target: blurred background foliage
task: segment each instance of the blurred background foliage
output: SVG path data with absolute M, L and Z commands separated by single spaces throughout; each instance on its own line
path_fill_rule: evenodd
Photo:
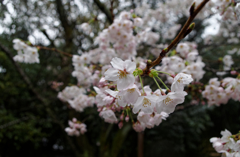
M 0 40 L 0 44 L 6 48 L 11 54 L 6 53 L 1 47 L 0 54 L 0 151 L 0 157 L 24 156 L 65 157 L 69 156 L 90 157 L 137 157 L 138 133 L 131 129 L 131 124 L 126 124 L 123 128 L 119 130 L 117 125 L 106 124 L 98 115 L 96 107 L 88 108 L 83 112 L 79 113 L 74 110 L 66 103 L 64 103 L 57 99 L 57 93 L 68 85 L 76 84 L 78 82 L 71 75 L 72 68 L 71 59 L 67 57 L 52 51 L 40 50 L 40 64 L 21 64 L 15 65 L 11 59 L 12 55 L 16 54 L 12 46 L 12 40 L 16 38 L 22 39 L 26 41 L 30 39 L 35 41 L 33 44 L 57 48 L 71 54 L 77 54 L 78 50 L 87 51 L 93 47 L 93 40 L 100 30 L 110 25 L 112 21 L 113 14 L 110 13 L 111 3 L 113 11 L 115 17 L 120 11 L 132 9 L 137 5 L 143 3 L 142 0 L 132 1 L 128 0 L 116 1 L 106 1 L 92 0 L 88 1 L 80 0 L 43 0 L 39 1 L 33 0 L 5 0 L 0 2 L 0 27 L 1 33 Z M 233 133 L 239 132 L 240 116 L 240 107 L 238 102 L 230 101 L 225 105 L 218 107 L 210 107 L 201 104 L 195 105 L 191 105 L 191 101 L 196 98 L 189 95 L 186 99 L 185 103 L 179 106 L 176 111 L 165 121 L 159 126 L 144 132 L 144 156 L 149 157 L 159 156 L 164 157 L 182 157 L 193 156 L 198 157 L 219 156 L 211 146 L 209 139 L 214 136 L 220 136 L 220 131 L 226 128 Z M 216 45 L 204 47 L 202 35 L 206 26 L 201 20 L 197 20 L 195 31 L 184 40 L 195 41 L 199 44 L 198 50 L 207 66 L 217 70 L 219 66 L 218 58 L 223 56 L 231 48 L 237 45 L 224 45 L 224 39 L 217 39 Z M 64 128 L 68 126 L 67 121 L 74 117 L 84 121 L 87 125 L 88 132 L 84 135 L 77 137 L 70 137 L 65 133 Z M 90 36 L 79 30 L 79 25 L 94 18 L 100 14 L 102 18 L 92 24 L 93 34 Z M 206 75 L 200 82 L 207 83 L 209 79 L 217 75 L 211 70 L 206 69 Z M 65 83 L 59 90 L 52 88 L 52 81 Z M 29 85 L 17 67 L 21 68 L 25 76 L 31 81 Z M 154 8 L 157 2 L 156 0 L 147 1 Z M 182 24 L 186 21 L 187 17 L 181 17 L 178 21 Z M 191 88 L 186 90 L 194 92 Z M 235 68 L 240 65 L 235 63 Z M 196 96 L 201 100 L 201 95 Z

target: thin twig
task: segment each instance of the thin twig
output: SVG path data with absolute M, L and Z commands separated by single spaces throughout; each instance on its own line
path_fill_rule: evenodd
M 60 53 L 69 57 L 70 57 L 74 56 L 70 54 L 62 51 L 55 48 L 52 48 L 40 46 L 36 46 L 32 45 L 35 47 L 36 47 L 41 50 L 45 50 L 54 51 Z

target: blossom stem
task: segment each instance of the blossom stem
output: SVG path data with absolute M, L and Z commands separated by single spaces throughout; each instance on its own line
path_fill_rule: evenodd
M 144 94 L 145 92 L 143 87 L 143 83 L 140 75 L 139 76 L 140 81 L 142 88 Z
M 157 81 L 154 76 L 153 78 L 154 80 L 161 92 L 162 92 L 162 90 Z
M 131 119 L 132 123 L 134 122 L 131 112 L 129 114 L 128 110 L 127 108 L 126 113 L 127 111 L 127 116 L 128 114 Z
M 170 89 L 166 86 L 166 85 L 161 79 L 161 77 L 160 79 L 157 75 L 157 77 L 165 87 L 167 91 L 168 90 Z

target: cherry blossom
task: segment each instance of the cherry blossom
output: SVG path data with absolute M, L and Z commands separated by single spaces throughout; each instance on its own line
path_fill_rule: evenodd
M 136 68 L 136 63 L 132 62 L 129 60 L 123 61 L 119 58 L 116 57 L 112 59 L 111 63 L 113 67 L 114 68 L 109 68 L 105 73 L 105 79 L 111 81 L 117 81 L 117 86 L 118 90 L 121 90 L 126 88 L 134 83 L 135 79 L 133 75 L 133 72 Z

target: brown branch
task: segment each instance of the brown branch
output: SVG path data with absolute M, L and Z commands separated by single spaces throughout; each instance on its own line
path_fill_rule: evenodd
M 98 0 L 94 0 L 95 3 L 102 12 L 106 15 L 107 19 L 110 23 L 113 23 L 113 17 L 109 9 L 102 3 Z
M 143 157 L 144 155 L 144 149 L 143 151 L 144 147 L 144 132 L 139 132 L 138 135 L 138 157 Z
M 40 50 L 45 50 L 54 51 L 67 56 L 70 57 L 74 56 L 70 54 L 62 51 L 55 48 L 52 48 L 40 46 L 34 46 L 33 44 L 33 46 L 38 48 Z
M 111 2 L 111 5 L 110 10 L 112 18 L 112 20 L 113 22 L 115 17 L 113 12 L 114 8 L 113 6 L 114 0 L 111 0 L 110 4 Z
M 64 133 L 66 139 L 68 143 L 74 152 L 76 156 L 80 156 L 79 152 L 78 151 L 73 143 L 66 133 L 64 131 L 65 127 L 63 123 L 60 121 L 58 119 L 54 112 L 50 109 L 49 104 L 46 99 L 42 97 L 40 93 L 35 89 L 32 83 L 19 64 L 13 60 L 13 56 L 11 51 L 10 51 L 0 43 L 0 48 L 8 57 L 11 61 L 15 67 L 17 71 L 23 79 L 26 84 L 27 84 L 29 88 L 35 95 L 43 104 L 44 105 L 47 112 L 52 119 L 59 125 L 61 129 Z
M 197 7 L 195 10 L 195 4 L 194 2 L 190 9 L 190 15 L 188 19 L 179 33 L 175 38 L 170 44 L 167 48 L 166 48 L 160 53 L 158 58 L 152 62 L 147 62 L 147 65 L 145 69 L 143 69 L 143 75 L 147 75 L 149 72 L 150 68 L 152 68 L 154 66 L 158 65 L 165 56 L 180 40 L 184 38 L 193 30 L 194 24 L 192 24 L 192 22 L 196 16 L 201 10 L 209 0 L 203 0 Z
M 7 123 L 0 126 L 0 130 L 3 129 L 4 129 L 11 126 L 21 122 L 22 121 L 27 120 L 30 118 L 28 117 L 23 117 L 23 118 L 12 121 Z

